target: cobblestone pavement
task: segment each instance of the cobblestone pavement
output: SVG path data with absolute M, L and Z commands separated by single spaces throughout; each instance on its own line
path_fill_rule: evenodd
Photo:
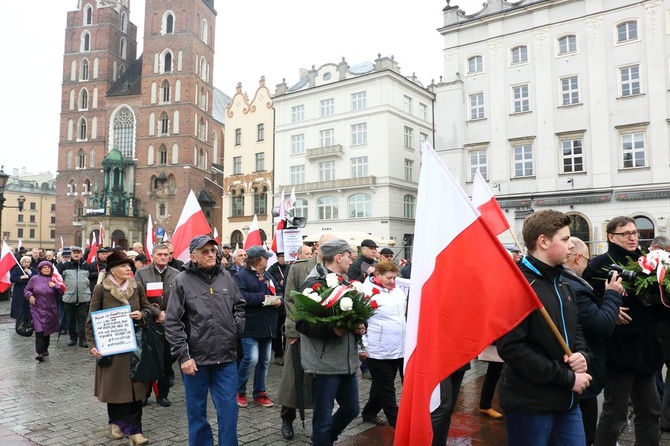
M 105 405 L 93 396 L 94 361 L 85 348 L 67 346 L 67 337 L 56 340 L 57 336 L 52 336 L 50 355 L 43 364 L 34 360 L 34 337 L 23 338 L 15 334 L 13 320 L 9 318 L 9 301 L 0 301 L 0 446 L 36 445 L 121 445 L 125 442 L 110 439 Z M 477 411 L 481 382 L 486 369 L 486 364 L 473 360 L 473 368 L 465 376 L 458 407 L 452 421 L 449 445 L 504 445 L 504 423 L 480 416 Z M 251 402 L 248 407 L 239 409 L 238 433 L 240 445 L 299 445 L 310 444 L 311 414 L 307 411 L 304 431 L 298 419 L 294 425 L 295 437 L 290 441 L 283 440 L 279 431 L 280 426 L 279 405 L 266 409 Z M 153 397 L 143 413 L 143 430 L 152 445 L 187 445 L 187 429 L 182 382 L 178 375 L 169 397 L 173 404 L 168 409 L 158 406 Z M 393 430 L 389 427 L 378 427 L 362 422 L 359 416 L 342 435 L 338 444 L 346 446 L 392 446 Z M 271 398 L 278 384 L 282 368 L 271 362 L 267 383 L 268 393 Z M 359 379 L 361 407 L 367 400 L 370 381 Z M 633 446 L 630 424 L 623 433 L 620 446 Z M 213 428 L 216 433 L 216 419 L 214 409 L 210 402 L 208 415 Z M 665 433 L 661 444 L 670 446 L 670 435 Z

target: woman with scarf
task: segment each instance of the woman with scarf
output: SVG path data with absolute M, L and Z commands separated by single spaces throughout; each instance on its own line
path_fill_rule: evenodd
M 370 296 L 374 306 L 378 305 L 375 313 L 368 321 L 367 333 L 364 337 L 367 341 L 367 362 L 372 378 L 369 399 L 362 411 L 362 417 L 364 421 L 379 425 L 385 424 L 378 416 L 379 411 L 383 410 L 390 425 L 395 428 L 398 411 L 398 407 L 396 402 L 395 379 L 398 372 L 403 379 L 403 357 L 406 328 L 405 312 L 406 308 L 406 297 L 404 292 L 399 288 L 395 286 L 395 280 L 398 274 L 398 267 L 390 260 L 382 260 L 375 265 L 373 274 L 364 281 L 363 291 Z
M 59 328 L 58 310 L 57 301 L 62 295 L 63 291 L 52 277 L 54 269 L 53 264 L 49 261 L 45 260 L 39 263 L 38 268 L 39 274 L 33 275 L 25 286 L 24 295 L 30 306 L 30 312 L 32 317 L 35 335 L 35 348 L 37 354 L 35 358 L 39 362 L 43 362 L 45 357 L 49 355 L 48 349 L 50 341 L 50 334 L 58 332 Z
M 10 281 L 13 285 L 11 307 L 10 314 L 11 318 L 16 319 L 27 316 L 30 310 L 29 305 L 24 295 L 25 288 L 30 278 L 38 273 L 36 269 L 30 267 L 31 261 L 31 256 L 24 256 L 20 258 L 19 265 L 14 266 L 10 271 Z
M 131 363 L 131 353 L 121 353 L 109 357 L 111 363 L 104 366 L 99 361 L 96 367 L 94 395 L 102 402 L 106 402 L 112 438 L 120 439 L 127 435 L 131 446 L 147 444 L 149 440 L 142 434 L 142 401 L 148 390 L 146 382 L 132 382 L 130 375 Z M 86 324 L 87 342 L 89 346 L 94 346 L 94 335 L 90 312 L 128 305 L 131 307 L 130 316 L 136 323 L 145 323 L 148 317 L 157 317 L 159 312 L 149 304 L 143 287 L 132 278 L 132 270 L 133 260 L 127 257 L 125 251 L 117 250 L 108 255 L 106 266 L 107 274 L 100 284 L 96 285 L 91 298 L 89 314 Z M 94 347 L 89 352 L 98 359 L 104 356 Z

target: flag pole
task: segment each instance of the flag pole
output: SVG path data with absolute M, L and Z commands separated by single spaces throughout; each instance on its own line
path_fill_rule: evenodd
M 538 309 L 549 326 L 554 335 L 560 344 L 563 350 L 568 357 L 572 356 L 572 352 L 561 334 L 558 330 L 555 324 L 547 312 L 544 306 L 543 306 Z
M 524 251 L 517 237 L 510 227 L 508 227 L 508 230 L 509 232 L 513 238 L 515 243 L 518 248 L 520 253 L 523 253 Z

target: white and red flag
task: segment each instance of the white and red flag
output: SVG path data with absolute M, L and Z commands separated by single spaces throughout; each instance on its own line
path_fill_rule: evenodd
M 64 243 L 62 235 L 61 237 L 60 235 L 61 249 L 64 249 Z
M 211 230 L 208 222 L 197 200 L 192 189 L 189 194 L 177 224 L 171 238 L 171 242 L 174 248 L 174 257 L 186 263 L 190 258 L 189 245 L 194 236 L 211 234 Z
M 22 240 L 19 237 L 18 241 L 17 248 L 20 252 L 20 250 L 22 246 Z M 62 238 L 61 236 L 61 240 L 62 242 Z
M 279 206 L 279 210 L 278 221 L 274 233 L 271 248 L 274 253 L 284 252 L 283 231 L 286 227 L 285 203 L 285 199 L 284 190 L 282 190 Z
M 215 226 L 213 229 L 213 237 L 216 241 L 219 245 L 220 244 L 220 240 L 217 228 Z
M 262 244 L 258 222 L 256 213 L 254 215 L 253 220 L 245 241 L 244 246 L 244 250 L 246 250 L 253 246 L 261 246 Z
M 60 288 L 64 294 L 66 291 L 66 286 L 65 286 L 63 278 L 57 269 L 54 266 L 52 276 L 52 282 L 54 282 L 56 286 L 60 287 Z
M 496 199 L 479 170 L 477 170 L 473 179 L 473 188 L 472 201 L 474 205 L 481 213 L 481 217 L 496 235 L 498 235 L 509 229 L 509 223 L 504 213 L 500 207 Z
M 10 276 L 10 271 L 13 267 L 17 265 L 20 267 L 20 265 L 16 258 L 12 253 L 11 250 L 4 240 L 2 242 L 2 248 L 0 252 L 0 293 L 2 293 L 9 289 L 11 285 Z
M 163 291 L 163 283 L 161 282 L 148 282 L 146 288 L 146 296 L 149 298 L 153 298 L 162 297 Z
M 103 246 L 104 244 L 104 231 L 103 224 L 104 223 L 100 222 L 99 227 L 99 231 L 98 244 L 99 246 Z
M 295 207 L 295 205 L 297 201 L 295 193 L 295 186 L 293 186 L 291 192 L 289 200 L 288 209 L 290 211 L 292 211 Z
M 152 259 L 153 248 L 156 240 L 155 234 L 153 228 L 152 218 L 150 213 L 148 217 L 147 227 L 146 240 L 144 249 L 147 259 Z
M 86 260 L 86 262 L 90 264 L 92 262 L 97 259 L 97 256 L 98 244 L 96 240 L 96 236 L 94 232 L 92 235 L 92 242 L 90 248 L 89 254 Z
M 408 307 L 404 382 L 394 440 L 394 446 L 429 446 L 432 440 L 431 409 L 439 402 L 439 398 L 431 404 L 431 397 L 441 381 L 474 358 L 487 346 L 517 325 L 530 313 L 541 306 L 540 301 L 509 255 L 456 180 L 430 145 L 422 143 L 422 164 L 419 183 L 414 234 L 412 277 Z

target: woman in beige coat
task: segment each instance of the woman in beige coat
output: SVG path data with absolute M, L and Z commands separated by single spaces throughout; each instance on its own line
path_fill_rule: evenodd
M 142 433 L 141 419 L 142 415 L 142 400 L 147 392 L 147 384 L 143 382 L 132 382 L 130 376 L 130 353 L 121 353 L 106 358 L 111 358 L 111 364 L 104 366 L 96 365 L 94 394 L 102 402 L 107 403 L 109 422 L 111 426 L 111 436 L 117 440 L 127 435 L 131 446 L 147 444 L 148 440 Z M 152 306 L 148 303 L 144 288 L 131 277 L 131 266 L 133 262 L 124 251 L 114 251 L 107 259 L 107 274 L 101 283 L 95 286 L 90 303 L 90 312 L 117 307 L 128 305 L 131 307 L 130 317 L 137 322 L 145 321 L 147 317 L 157 317 Z M 90 313 L 85 327 L 89 347 L 95 345 Z M 94 346 L 89 352 L 98 359 L 103 357 Z

